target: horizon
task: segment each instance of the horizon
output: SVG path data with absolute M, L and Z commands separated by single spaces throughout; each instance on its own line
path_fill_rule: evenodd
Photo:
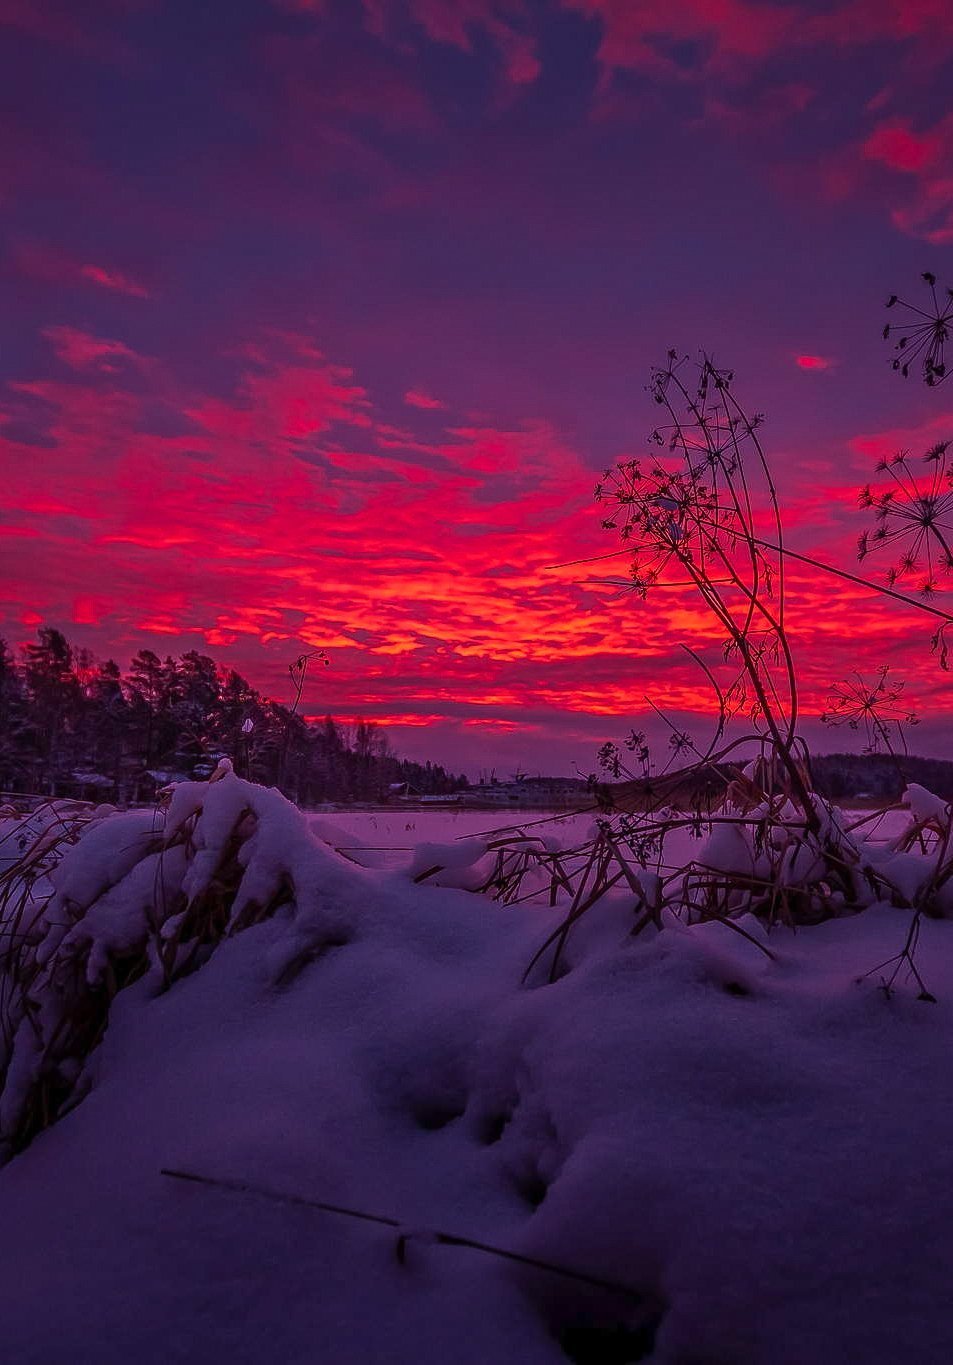
M 287 703 L 287 665 L 303 651 L 326 648 L 332 665 L 309 681 L 300 710 L 384 723 L 397 752 L 467 773 L 510 765 L 563 776 L 594 769 L 596 748 L 637 725 L 661 736 L 645 696 L 694 729 L 706 694 L 681 641 L 716 659 L 721 639 L 684 590 L 624 596 L 610 580 L 627 562 L 549 568 L 618 550 L 591 495 L 602 468 L 644 451 L 655 419 L 645 384 L 670 347 L 730 366 L 746 407 L 767 413 L 764 436 L 794 548 L 856 573 L 856 539 L 871 520 L 856 503 L 879 458 L 953 437 L 953 392 L 891 374 L 884 304 L 893 291 L 920 304 L 924 270 L 953 285 L 953 118 L 946 93 L 953 70 L 953 17 L 935 0 L 778 4 L 697 0 L 665 16 L 600 0 L 318 3 L 314 0 L 238 0 L 223 24 L 180 0 L 96 0 L 79 15 L 55 0 L 24 7 L 0 2 L 10 173 L 5 199 L 0 424 L 6 554 L 0 632 L 15 649 L 46 623 L 103 658 L 199 649 Z M 892 664 L 922 725 L 909 739 L 949 758 L 947 685 L 919 612 L 791 565 L 788 613 L 808 714 L 802 733 L 835 753 L 846 738 L 815 720 L 840 677 Z M 863 569 L 884 582 L 890 559 L 873 555 Z
M 436 727 L 425 725 L 402 729 L 362 714 L 318 712 L 302 708 L 297 712 L 307 724 L 319 726 L 329 717 L 350 740 L 357 725 L 370 722 L 386 734 L 393 757 L 441 766 L 450 776 L 463 776 L 473 784 L 495 775 L 495 781 L 506 782 L 521 777 L 588 778 L 593 775 L 606 784 L 616 780 L 600 769 L 597 750 L 603 744 L 625 738 L 619 734 L 609 735 L 598 729 L 604 718 L 592 718 L 593 731 L 588 738 L 579 730 L 567 740 L 559 757 L 551 756 L 545 765 L 518 729 L 500 734 L 495 744 L 485 744 L 478 764 L 456 763 L 430 741 Z M 883 735 L 873 745 L 862 724 L 853 726 L 845 720 L 828 726 L 813 718 L 799 726 L 798 734 L 807 742 L 812 759 L 842 756 L 953 762 L 953 754 L 941 752 L 949 738 L 942 722 L 925 724 L 915 717 L 902 722 L 899 729 L 889 724 L 887 733 L 893 748 L 882 748 Z M 651 772 L 661 772 L 672 759 L 667 745 L 670 731 L 659 718 L 651 715 L 640 723 L 651 751 Z M 669 720 L 685 728 L 696 742 L 706 737 L 705 727 L 712 728 L 712 717 L 689 713 L 674 713 Z M 80 664 L 81 681 L 87 670 L 109 662 L 117 663 L 126 682 L 132 659 L 110 660 L 93 655 Z M 262 700 L 289 708 L 287 699 L 261 693 Z M 733 719 L 728 725 L 726 739 L 739 737 L 739 722 Z M 224 679 L 231 670 L 212 655 L 211 659 Z M 18 668 L 24 664 L 23 645 L 11 657 Z M 742 755 L 754 751 L 756 741 L 752 735 L 751 750 L 741 750 Z M 67 637 L 67 643 L 75 650 L 81 647 Z M 302 695 L 307 696 L 307 679 Z M 921 746 L 934 752 L 921 752 Z M 405 743 L 408 736 L 416 743 Z M 395 734 L 401 742 L 393 743 Z

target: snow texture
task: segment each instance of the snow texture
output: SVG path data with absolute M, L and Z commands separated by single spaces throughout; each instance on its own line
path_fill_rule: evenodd
M 152 968 L 114 996 L 105 1037 L 87 1063 L 88 1096 L 0 1171 L 5 1227 L 0 1313 L 4 1358 L 35 1365 L 74 1362 L 446 1362 L 650 1361 L 655 1365 L 816 1365 L 820 1362 L 945 1365 L 953 1358 L 950 1131 L 953 1127 L 953 923 L 924 918 L 918 961 L 940 1003 L 923 1005 L 904 984 L 887 999 L 868 970 L 900 951 L 913 912 L 886 904 L 793 933 L 738 920 L 748 939 L 717 922 L 691 924 L 667 912 L 662 929 L 631 938 L 633 895 L 608 900 L 568 941 L 565 974 L 555 984 L 520 986 L 524 966 L 562 914 L 542 903 L 508 907 L 411 877 L 449 838 L 389 869 L 362 869 L 334 851 L 285 800 L 225 774 L 218 782 L 177 786 L 166 816 L 161 859 L 145 819 L 119 815 L 96 821 L 55 871 L 45 933 L 55 945 L 44 971 L 78 954 L 89 986 L 113 959 L 156 939 L 184 952 L 188 945 L 165 928 L 209 899 L 225 864 L 241 866 L 228 932 L 200 966 L 159 992 L 159 947 Z M 915 894 L 898 841 L 923 819 L 928 806 L 915 795 L 901 827 L 857 848 Z M 616 1291 L 441 1240 L 452 1233 L 620 1286 Z M 377 1223 L 307 1206 L 306 1199 L 377 1215 Z M 730 839 L 717 856 L 740 867 L 752 853 Z M 168 1168 L 225 1182 L 217 1187 L 161 1175 Z

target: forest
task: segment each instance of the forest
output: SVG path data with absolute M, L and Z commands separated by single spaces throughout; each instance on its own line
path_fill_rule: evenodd
M 17 656 L 0 638 L 0 791 L 126 803 L 148 801 L 169 781 L 210 776 L 220 756 L 229 756 L 240 775 L 267 786 L 275 786 L 302 806 L 329 801 L 378 801 L 392 784 L 408 783 L 422 794 L 443 794 L 468 785 L 466 777 L 451 774 L 438 764 L 416 762 L 394 756 L 384 729 L 369 719 L 346 725 L 329 716 L 316 723 L 276 701 L 266 699 L 237 671 L 220 668 L 212 658 L 193 650 L 164 659 L 146 648 L 135 654 L 125 674 L 114 660 L 98 661 L 88 650 L 74 647 L 59 629 L 43 625 L 35 642 L 22 646 Z

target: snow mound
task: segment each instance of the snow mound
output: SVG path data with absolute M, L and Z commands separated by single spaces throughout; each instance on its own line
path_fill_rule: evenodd
M 335 854 L 288 803 L 227 773 L 212 784 L 181 784 L 152 826 L 119 816 L 94 823 L 51 873 L 52 891 L 28 952 L 4 1131 L 24 1136 L 22 1105 L 53 1104 L 62 1117 L 0 1171 L 0 1197 L 12 1236 L 1 1240 L 0 1319 L 5 1358 L 45 1365 L 75 1361 L 306 1361 L 555 1365 L 611 1360 L 786 1365 L 820 1361 L 945 1365 L 953 1356 L 948 1297 L 953 1241 L 947 1207 L 953 1160 L 941 1135 L 953 1124 L 953 924 L 924 918 L 919 953 L 940 1004 L 879 990 L 871 966 L 894 958 L 915 912 L 884 905 L 797 931 L 767 931 L 755 916 L 691 923 L 671 913 L 634 939 L 632 894 L 606 899 L 579 923 L 556 983 L 520 985 L 525 965 L 563 913 L 544 902 L 506 906 L 406 875 L 357 867 Z
M 305 817 L 279 793 L 242 781 L 228 769 L 212 781 L 177 784 L 165 810 L 94 814 L 70 833 L 75 842 L 56 845 L 56 858 L 40 880 L 30 883 L 31 910 L 10 931 L 0 979 L 5 1027 L 0 1046 L 0 1149 L 8 1153 L 22 1146 L 83 1088 L 85 1059 L 105 1028 L 113 996 L 142 976 L 154 993 L 207 960 L 219 941 L 282 908 L 293 918 L 300 952 L 326 938 L 338 940 L 352 929 L 343 923 L 340 894 L 349 879 L 342 860 L 312 836 Z M 25 836 L 41 857 L 48 830 L 55 833 L 63 823 L 28 817 L 19 836 L 10 830 L 6 836 L 16 845 Z

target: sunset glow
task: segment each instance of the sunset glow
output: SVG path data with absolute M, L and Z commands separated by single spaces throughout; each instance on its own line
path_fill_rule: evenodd
M 619 549 L 592 500 L 603 467 L 641 452 L 655 420 L 644 382 L 670 346 L 731 365 L 748 408 L 763 412 L 793 547 L 856 572 L 857 493 L 882 455 L 953 437 L 953 395 L 893 375 L 880 333 L 886 296 L 928 269 L 953 284 L 953 115 L 949 111 L 953 16 L 942 0 L 835 0 L 835 4 L 696 0 L 669 7 L 604 0 L 237 1 L 223 12 L 184 0 L 0 1 L 4 82 L 3 367 L 0 412 L 4 573 L 0 577 L 0 633 L 18 646 L 43 622 L 124 665 L 135 650 L 205 650 L 278 699 L 289 700 L 288 663 L 305 649 L 328 649 L 332 665 L 307 684 L 304 712 L 385 720 L 397 749 L 476 770 L 488 761 L 591 767 L 594 745 L 627 729 L 655 700 L 673 714 L 709 709 L 709 688 L 679 642 L 718 654 L 722 635 L 683 586 L 640 599 L 619 589 L 627 557 L 556 567 Z M 895 664 L 932 737 L 947 707 L 925 617 L 797 564 L 790 570 L 790 627 L 814 715 L 843 671 Z

